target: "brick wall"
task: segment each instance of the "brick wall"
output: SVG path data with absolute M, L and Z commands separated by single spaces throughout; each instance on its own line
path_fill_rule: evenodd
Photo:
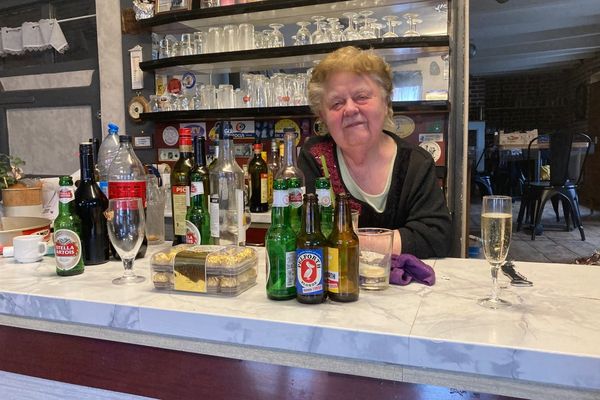
M 586 133 L 591 136 L 594 141 L 600 136 L 600 83 L 590 84 L 590 77 L 595 74 L 600 72 L 600 53 L 595 57 L 584 61 L 576 68 L 572 71 L 568 82 L 569 92 L 569 99 L 574 105 L 573 120 L 570 127 L 573 131 Z M 600 210 L 600 148 L 596 147 L 593 153 L 587 159 L 583 184 L 579 192 L 581 203 L 595 210 Z M 583 95 L 586 101 L 582 101 Z
M 565 116 L 570 114 L 568 95 L 567 79 L 569 72 L 561 72 L 534 74 L 525 74 L 495 77 L 485 77 L 485 114 L 486 126 L 492 130 L 502 130 L 506 131 L 538 129 L 542 132 L 550 132 L 564 127 L 568 121 L 565 120 Z
M 485 80 L 483 77 L 471 76 L 469 78 L 469 120 L 473 121 L 476 120 L 481 120 L 485 119 Z

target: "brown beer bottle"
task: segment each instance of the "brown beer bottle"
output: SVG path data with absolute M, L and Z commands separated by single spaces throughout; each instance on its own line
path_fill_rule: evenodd
M 326 298 L 325 278 L 327 270 L 327 250 L 328 244 L 321 232 L 317 198 L 316 194 L 304 194 L 303 199 L 301 228 L 296 240 L 296 284 L 297 294 L 296 298 L 300 303 L 311 304 L 317 304 L 323 302 Z
M 354 231 L 352 225 L 351 210 L 348 201 L 348 194 L 341 193 L 336 196 L 336 204 L 333 225 L 333 229 L 329 238 L 327 280 L 327 289 L 329 298 L 334 301 L 345 302 L 350 302 L 358 300 L 359 294 L 359 244 L 358 237 Z

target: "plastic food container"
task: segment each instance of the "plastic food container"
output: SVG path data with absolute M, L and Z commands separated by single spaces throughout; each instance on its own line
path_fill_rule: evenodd
M 164 249 L 154 254 L 151 259 L 152 277 L 155 288 L 159 290 L 169 290 L 226 296 L 236 296 L 256 284 L 258 258 L 255 250 L 249 247 L 196 245 L 184 244 Z

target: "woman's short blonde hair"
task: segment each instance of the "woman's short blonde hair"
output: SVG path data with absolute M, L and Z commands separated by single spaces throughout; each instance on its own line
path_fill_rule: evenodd
M 390 130 L 394 130 L 395 125 L 393 119 L 393 113 L 391 99 L 393 89 L 392 74 L 390 65 L 385 62 L 386 61 L 371 50 L 362 50 L 356 47 L 348 46 L 339 49 L 326 56 L 313 70 L 308 86 L 308 97 L 311 108 L 315 115 L 319 115 L 321 110 L 324 93 L 324 85 L 332 74 L 339 72 L 349 72 L 368 75 L 377 82 L 381 89 L 383 97 L 387 102 L 387 113 L 384 128 Z

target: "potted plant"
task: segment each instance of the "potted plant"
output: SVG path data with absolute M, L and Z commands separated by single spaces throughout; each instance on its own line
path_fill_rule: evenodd
M 25 179 L 22 167 L 26 163 L 21 158 L 4 154 L 0 154 L 0 187 L 2 190 L 2 199 L 6 215 L 22 215 L 23 210 L 12 209 L 15 207 L 32 207 L 41 211 L 42 199 L 42 186 L 40 180 Z

